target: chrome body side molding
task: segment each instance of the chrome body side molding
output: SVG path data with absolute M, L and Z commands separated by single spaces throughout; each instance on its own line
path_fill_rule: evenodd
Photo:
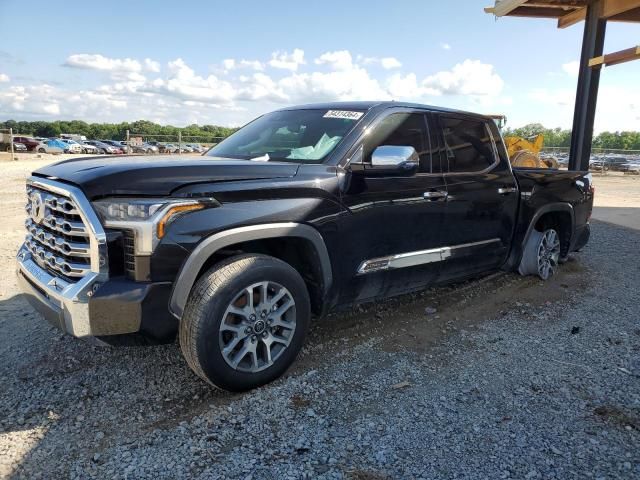
M 356 273 L 360 275 L 378 271 L 402 268 L 443 261 L 451 257 L 458 252 L 464 252 L 465 249 L 497 243 L 502 243 L 498 237 L 493 239 L 452 246 L 442 247 L 433 249 L 409 252 L 367 260 L 361 263 Z

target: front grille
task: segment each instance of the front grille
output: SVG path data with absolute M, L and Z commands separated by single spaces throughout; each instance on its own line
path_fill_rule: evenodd
M 90 236 L 89 231 L 84 224 L 77 207 L 71 199 L 38 187 L 28 186 L 26 210 L 28 217 L 25 223 L 27 234 L 25 241 L 26 248 L 30 251 L 35 262 L 55 276 L 61 276 L 70 281 L 76 281 L 86 275 L 91 269 L 91 259 Z
M 130 230 L 123 230 L 123 240 L 124 260 L 124 264 L 125 270 L 127 274 L 130 278 L 135 278 L 136 265 L 135 264 L 135 241 L 134 232 Z

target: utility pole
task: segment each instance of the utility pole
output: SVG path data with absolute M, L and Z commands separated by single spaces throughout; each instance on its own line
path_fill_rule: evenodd
M 14 155 L 13 136 L 13 131 L 11 127 L 9 130 L 9 134 L 11 157 L 12 160 L 16 160 Z

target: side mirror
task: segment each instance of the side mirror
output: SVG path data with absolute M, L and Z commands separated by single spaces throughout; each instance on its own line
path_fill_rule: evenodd
M 414 147 L 410 146 L 400 146 L 384 145 L 376 148 L 372 154 L 371 159 L 371 164 L 365 166 L 365 171 L 370 174 L 389 175 L 413 175 L 417 171 L 419 164 L 419 156 Z

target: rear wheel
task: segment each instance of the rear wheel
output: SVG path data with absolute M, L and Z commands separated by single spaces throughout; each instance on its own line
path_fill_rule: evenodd
M 560 238 L 557 231 L 551 227 L 542 231 L 534 230 L 531 234 L 525 246 L 522 259 L 519 268 L 519 273 L 523 275 L 538 275 L 542 280 L 546 280 L 555 274 L 560 262 Z
M 266 384 L 281 376 L 294 361 L 303 344 L 310 323 L 310 302 L 305 283 L 299 273 L 288 264 L 278 259 L 264 255 L 245 255 L 230 259 L 213 267 L 197 281 L 190 295 L 180 326 L 179 337 L 181 348 L 189 366 L 202 378 L 214 386 L 233 391 L 244 391 Z

